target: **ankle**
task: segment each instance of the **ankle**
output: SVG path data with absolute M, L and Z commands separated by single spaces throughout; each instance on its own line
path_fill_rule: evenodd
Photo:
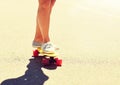
M 43 41 L 38 39 L 34 39 L 33 42 L 43 43 Z

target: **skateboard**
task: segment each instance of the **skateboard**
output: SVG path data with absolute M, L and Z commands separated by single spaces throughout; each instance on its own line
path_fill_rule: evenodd
M 58 54 L 56 52 L 52 53 L 47 53 L 43 52 L 43 51 L 40 47 L 36 49 L 33 51 L 33 57 L 37 58 L 35 57 L 41 57 L 41 64 L 43 64 L 45 66 L 51 65 L 62 66 L 62 59 L 59 59 L 57 58 Z

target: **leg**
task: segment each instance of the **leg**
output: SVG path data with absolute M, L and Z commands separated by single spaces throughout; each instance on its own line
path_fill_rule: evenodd
M 51 41 L 50 40 L 49 35 L 49 31 L 50 17 L 51 12 L 52 8 L 53 7 L 56 0 L 39 0 L 39 5 L 37 19 L 36 33 L 35 36 L 34 41 L 43 43 Z
M 51 0 L 51 2 L 50 2 L 50 6 L 49 6 L 49 13 L 48 13 L 48 23 L 47 24 L 48 25 L 48 28 L 46 30 L 44 30 L 45 32 L 44 33 L 45 35 L 44 35 L 44 43 L 49 42 L 50 41 L 50 37 L 49 36 L 50 15 L 51 15 L 51 12 L 56 0 Z M 46 34 L 45 33 L 46 33 Z
M 48 17 L 48 23 L 45 24 L 48 26 L 46 30 L 44 28 L 44 34 L 43 32 L 44 36 L 44 43 L 45 43 L 50 41 L 49 32 L 50 19 L 51 12 L 56 0 L 51 0 L 49 8 Z
M 35 37 L 34 41 L 41 43 L 42 43 L 42 45 L 38 45 L 36 46 L 40 46 L 44 52 L 53 53 L 55 50 L 54 46 L 49 42 L 50 40 L 49 36 L 49 32 L 50 18 L 51 12 L 56 0 L 39 0 L 39 5 L 37 17 L 37 24 Z M 33 46 L 35 46 L 34 44 Z
M 36 31 L 34 41 L 40 43 L 44 42 L 44 38 L 42 33 L 42 29 L 41 31 L 38 21 L 38 15 L 37 13 L 36 26 Z

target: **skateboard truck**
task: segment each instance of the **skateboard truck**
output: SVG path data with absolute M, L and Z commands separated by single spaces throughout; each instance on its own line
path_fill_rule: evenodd
M 43 66 L 54 65 L 58 66 L 62 66 L 62 59 L 58 59 L 56 56 L 58 55 L 55 53 L 44 53 L 42 49 L 41 48 L 37 48 L 37 49 L 33 51 L 33 57 L 41 57 L 41 64 L 42 62 Z

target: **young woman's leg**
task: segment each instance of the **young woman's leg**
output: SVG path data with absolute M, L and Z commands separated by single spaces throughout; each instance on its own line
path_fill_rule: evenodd
M 34 41 L 38 42 L 45 43 L 50 41 L 49 35 L 49 31 L 50 19 L 50 15 L 53 7 L 56 0 L 39 0 L 39 5 L 37 17 L 37 21 L 36 32 L 35 36 Z
M 36 32 L 34 40 L 34 42 L 39 42 L 34 44 L 37 44 L 39 47 L 40 44 L 38 43 L 42 43 L 41 48 L 42 46 L 42 49 L 46 52 L 53 52 L 55 49 L 53 45 L 49 42 L 50 40 L 49 36 L 49 32 L 50 18 L 51 12 L 56 0 L 39 0 L 39 5 L 37 17 L 37 21 Z
M 48 24 L 47 22 L 48 27 L 45 31 L 44 29 L 44 41 L 45 43 L 50 41 L 49 32 L 50 19 L 50 14 L 51 16 L 52 9 L 56 1 L 57 0 L 49 0 L 51 1 L 49 6 L 48 19 Z
M 45 43 L 49 41 L 50 41 L 49 36 L 49 28 L 50 16 L 49 11 L 50 13 L 50 8 L 51 0 L 39 0 L 39 4 L 38 15 L 38 23 L 41 31 L 43 35 L 44 41 L 43 42 Z
M 38 21 L 38 14 L 37 14 L 36 27 L 36 31 L 35 35 L 34 42 L 40 43 L 44 42 L 44 38 L 42 33 L 42 29 L 41 31 Z

